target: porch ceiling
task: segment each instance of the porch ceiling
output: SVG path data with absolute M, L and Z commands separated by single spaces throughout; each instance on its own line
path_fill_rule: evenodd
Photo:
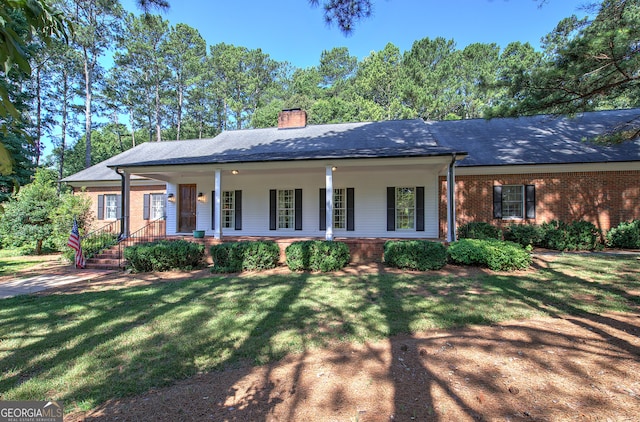
M 130 174 L 163 181 L 173 180 L 179 178 L 197 177 L 206 174 L 212 174 L 217 169 L 222 170 L 222 175 L 232 177 L 235 171 L 243 175 L 274 175 L 311 174 L 324 173 L 327 166 L 335 166 L 337 174 L 344 173 L 364 172 L 420 170 L 430 172 L 438 172 L 444 174 L 452 159 L 451 155 L 433 157 L 397 158 L 388 159 L 313 161 L 254 163 L 244 163 L 217 165 L 213 164 L 189 165 L 161 166 L 130 167 L 125 169 Z

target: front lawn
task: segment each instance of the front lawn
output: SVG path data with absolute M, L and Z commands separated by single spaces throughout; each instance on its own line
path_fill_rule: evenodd
M 394 273 L 343 275 L 297 273 L 267 276 L 254 274 L 237 277 L 215 276 L 197 280 L 105 291 L 43 296 L 24 296 L 0 301 L 0 400 L 63 400 L 66 411 L 91 409 L 108 399 L 139 394 L 153 388 L 167 385 L 201 372 L 222 369 L 247 361 L 260 364 L 276 360 L 287 354 L 338 342 L 361 342 L 381 339 L 395 334 L 561 314 L 596 314 L 615 311 L 635 311 L 640 303 L 640 262 L 635 257 L 623 258 L 594 255 L 561 255 L 534 270 L 511 274 L 464 270 L 438 273 Z

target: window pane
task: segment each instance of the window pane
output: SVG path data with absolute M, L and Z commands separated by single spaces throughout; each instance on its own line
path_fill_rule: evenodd
M 235 228 L 235 191 L 223 191 L 222 200 L 222 228 Z
M 278 228 L 283 229 L 290 229 L 294 228 L 295 211 L 294 206 L 295 199 L 294 198 L 294 190 L 278 190 Z
M 165 204 L 164 199 L 164 195 L 160 194 L 151 194 L 151 205 L 150 216 L 151 220 L 155 220 L 164 218 L 164 210 Z
M 117 195 L 105 195 L 105 219 L 116 219 L 117 217 Z
M 407 188 L 396 188 L 396 229 L 414 229 L 415 225 L 415 188 Z
M 333 212 L 333 227 L 337 229 L 342 229 L 346 228 L 346 202 L 345 189 L 334 189 L 334 193 L 333 204 L 334 207 Z
M 503 218 L 523 218 L 524 202 L 524 185 L 516 185 L 514 186 L 502 186 L 502 213 Z

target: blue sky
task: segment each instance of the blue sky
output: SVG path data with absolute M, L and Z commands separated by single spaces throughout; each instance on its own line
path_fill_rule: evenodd
M 325 24 L 321 7 L 312 8 L 307 0 L 170 0 L 171 9 L 161 15 L 172 24 L 185 23 L 197 29 L 210 46 L 221 42 L 252 48 L 259 48 L 276 60 L 289 62 L 294 66 L 303 68 L 317 65 L 323 50 L 344 46 L 348 47 L 350 54 L 362 59 L 374 51 L 381 51 L 388 42 L 394 43 L 403 52 L 410 49 L 413 42 L 428 37 L 432 39 L 439 36 L 455 40 L 458 50 L 473 42 L 496 43 L 503 48 L 511 41 L 530 42 L 534 48 L 540 49 L 540 38 L 550 32 L 560 20 L 573 14 L 585 15 L 580 8 L 587 0 L 549 0 L 540 7 L 540 0 L 374 0 L 374 13 L 372 17 L 359 23 L 351 36 L 344 36 L 335 25 L 330 27 Z M 138 14 L 134 0 L 122 0 L 126 9 Z

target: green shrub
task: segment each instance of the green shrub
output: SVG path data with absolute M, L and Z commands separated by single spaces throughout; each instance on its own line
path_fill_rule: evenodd
M 326 272 L 339 270 L 345 267 L 350 261 L 350 252 L 348 247 L 344 242 L 312 240 L 314 241 L 303 241 L 295 242 L 288 246 L 285 251 L 287 265 L 291 271 L 301 271 L 305 270 Z
M 502 234 L 501 230 L 497 227 L 485 222 L 470 222 L 459 227 L 458 232 L 458 238 L 461 239 L 469 238 L 472 239 L 493 239 L 502 240 Z
M 124 257 L 128 261 L 128 265 L 134 272 L 140 272 L 178 270 L 188 270 L 199 267 L 203 264 L 204 254 L 205 249 L 203 245 L 185 240 L 163 240 L 159 241 L 135 245 L 125 248 L 124 253 Z
M 517 243 L 524 247 L 529 246 L 539 246 L 543 238 L 543 232 L 540 226 L 529 224 L 512 224 L 504 230 L 504 240 Z
M 607 234 L 607 245 L 614 248 L 636 249 L 640 249 L 640 220 L 635 220 L 628 222 L 622 222 L 616 227 L 611 229 Z
M 462 239 L 450 244 L 447 253 L 448 259 L 455 264 L 481 266 L 497 271 L 525 270 L 531 265 L 530 247 L 526 249 L 516 243 L 505 241 L 500 241 L 493 239 Z
M 541 227 L 543 233 L 543 237 L 540 246 L 551 249 L 563 251 L 586 250 L 594 250 L 603 247 L 600 241 L 602 234 L 601 230 L 595 227 L 592 223 L 585 221 L 577 221 L 570 223 L 566 223 L 555 220 L 548 223 L 543 223 Z
M 272 241 L 245 241 L 243 242 L 230 242 L 214 245 L 210 249 L 210 251 L 214 265 L 212 271 L 222 273 L 229 273 L 245 271 L 258 271 L 277 267 L 280 255 L 280 250 L 278 245 Z
M 409 240 L 407 241 L 387 241 L 384 246 L 384 262 L 389 266 L 404 269 L 413 269 L 421 271 L 441 269 L 446 263 L 447 257 L 446 252 L 446 248 L 442 243 L 422 240 Z

